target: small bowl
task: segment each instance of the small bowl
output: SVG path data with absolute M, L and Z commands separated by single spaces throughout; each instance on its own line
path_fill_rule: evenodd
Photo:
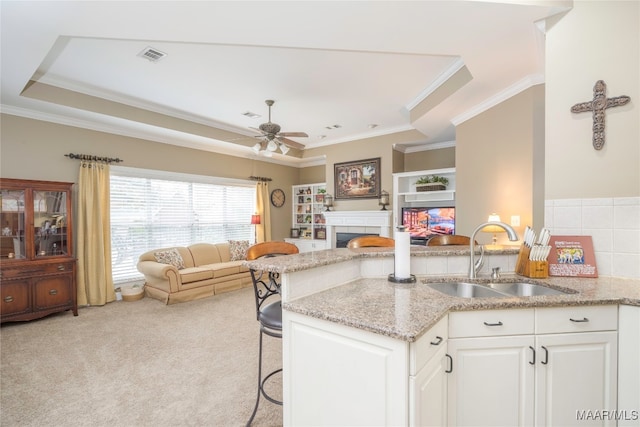
M 128 301 L 128 302 L 140 300 L 144 297 L 144 286 L 121 286 L 121 293 L 123 301 Z

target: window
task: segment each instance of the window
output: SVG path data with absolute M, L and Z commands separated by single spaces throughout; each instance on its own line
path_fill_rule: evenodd
M 110 176 L 112 267 L 114 283 L 118 284 L 143 278 L 136 267 L 140 255 L 150 250 L 176 246 L 185 246 L 200 242 L 216 243 L 232 240 L 253 240 L 254 232 L 250 217 L 255 211 L 255 184 L 249 181 L 225 179 L 112 166 Z

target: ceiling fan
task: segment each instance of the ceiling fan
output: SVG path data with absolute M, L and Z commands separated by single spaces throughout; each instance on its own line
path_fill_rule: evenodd
M 308 134 L 301 132 L 280 132 L 281 128 L 280 125 L 271 122 L 271 108 L 274 104 L 274 100 L 265 100 L 269 110 L 268 122 L 262 124 L 257 128 L 250 128 L 261 132 L 261 135 L 257 138 L 264 138 L 264 140 L 254 145 L 253 150 L 257 153 L 263 151 L 271 153 L 275 151 L 279 148 L 284 155 L 289 151 L 289 148 L 304 149 L 305 146 L 286 137 L 308 137 Z

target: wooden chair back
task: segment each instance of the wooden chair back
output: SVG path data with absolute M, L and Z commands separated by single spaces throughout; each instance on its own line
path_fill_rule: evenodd
M 395 240 L 391 238 L 379 236 L 361 236 L 350 240 L 347 244 L 348 248 L 376 247 L 395 247 Z
M 271 256 L 295 254 L 299 253 L 299 249 L 296 245 L 286 242 L 272 241 L 255 244 L 247 249 L 247 260 L 254 260 L 264 256 Z
M 468 246 L 470 243 L 470 237 L 462 235 L 438 235 L 431 238 L 427 241 L 427 246 L 437 246 L 460 245 L 464 245 Z

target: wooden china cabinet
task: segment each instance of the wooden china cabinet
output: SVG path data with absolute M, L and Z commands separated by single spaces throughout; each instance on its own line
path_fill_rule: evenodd
M 0 250 L 0 322 L 34 320 L 60 311 L 73 310 L 74 317 L 78 315 L 76 290 L 75 263 L 72 252 L 72 210 L 71 197 L 72 183 L 9 179 L 0 178 L 1 201 L 0 222 L 1 245 Z

